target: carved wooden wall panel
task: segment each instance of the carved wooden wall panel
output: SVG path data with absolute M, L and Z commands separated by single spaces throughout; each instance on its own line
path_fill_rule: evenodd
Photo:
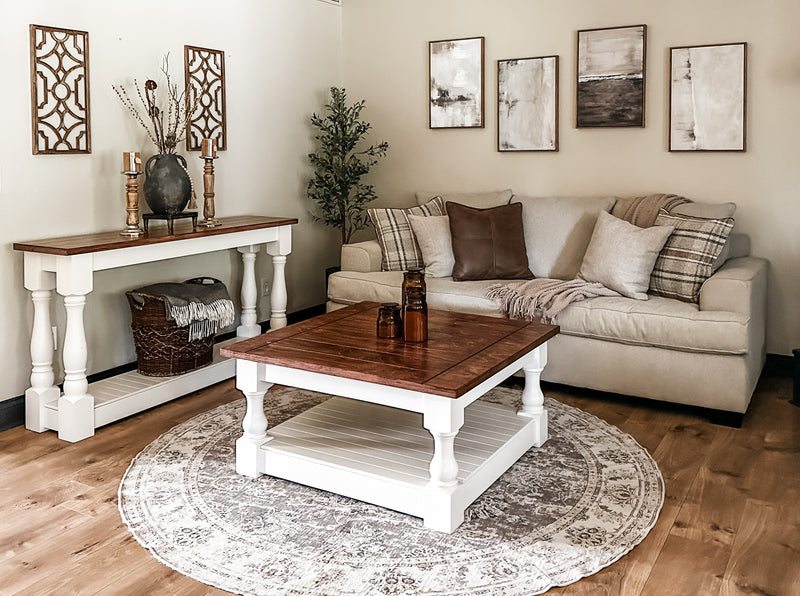
M 226 130 L 226 110 L 224 64 L 224 51 L 190 46 L 185 46 L 185 81 L 187 90 L 199 97 L 198 106 L 187 127 L 187 150 L 200 150 L 203 137 L 216 139 L 218 151 L 227 149 Z
M 35 25 L 30 25 L 32 128 L 32 152 L 38 154 L 91 153 L 89 85 L 88 32 Z

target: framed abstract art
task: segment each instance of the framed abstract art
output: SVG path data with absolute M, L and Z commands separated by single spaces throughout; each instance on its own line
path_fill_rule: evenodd
M 578 31 L 577 52 L 577 81 L 576 124 L 577 128 L 596 127 L 643 127 L 645 116 L 646 25 L 584 30 Z
M 670 74 L 669 151 L 745 151 L 746 131 L 746 66 L 747 44 L 742 43 L 681 47 L 670 48 Z
M 484 37 L 435 41 L 429 42 L 429 125 L 430 129 L 447 128 L 482 128 L 484 124 Z
M 498 151 L 558 151 L 558 100 L 559 92 L 558 81 L 559 65 L 558 56 L 499 60 L 497 65 L 498 71 Z

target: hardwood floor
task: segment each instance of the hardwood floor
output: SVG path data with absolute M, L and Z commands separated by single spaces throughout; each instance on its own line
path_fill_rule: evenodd
M 610 567 L 567 587 L 552 589 L 549 594 L 696 595 L 800 595 L 800 408 L 790 405 L 791 378 L 765 373 L 740 430 L 714 425 L 691 409 L 548 385 L 545 394 L 594 414 L 631 434 L 654 455 L 666 482 L 666 500 L 657 525 L 638 547 Z M 228 594 L 187 578 L 161 564 L 132 538 L 117 512 L 117 486 L 130 461 L 145 445 L 179 422 L 222 403 L 242 399 L 231 380 L 100 429 L 94 437 L 72 445 L 58 440 L 54 432 L 38 434 L 19 427 L 0 433 L 0 595 L 77 594 Z

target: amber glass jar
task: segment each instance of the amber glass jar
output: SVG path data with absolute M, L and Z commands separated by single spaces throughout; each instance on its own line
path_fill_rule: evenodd
M 424 299 L 426 292 L 426 286 L 422 267 L 413 267 L 404 273 L 404 277 L 402 285 L 402 307 L 405 309 L 408 291 L 412 288 L 420 288 Z
M 420 287 L 410 287 L 407 292 L 403 311 L 403 337 L 406 342 L 422 342 L 428 340 L 428 311 L 425 296 Z
M 402 336 L 402 323 L 399 303 L 382 303 L 378 310 L 377 327 L 377 336 L 380 338 L 398 338 Z

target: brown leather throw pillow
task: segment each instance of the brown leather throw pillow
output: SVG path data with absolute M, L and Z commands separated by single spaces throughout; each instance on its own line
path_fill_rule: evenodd
M 455 263 L 452 276 L 455 281 L 495 279 L 530 279 L 534 277 L 529 269 L 522 220 L 522 205 L 518 203 L 485 209 L 474 208 L 448 201 L 445 206 L 449 219 Z

